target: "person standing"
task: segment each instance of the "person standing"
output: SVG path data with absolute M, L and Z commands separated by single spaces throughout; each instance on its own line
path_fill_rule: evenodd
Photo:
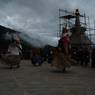
M 8 51 L 6 59 L 7 63 L 11 65 L 10 66 L 11 70 L 13 67 L 13 65 L 17 65 L 17 69 L 18 68 L 20 67 L 21 55 L 20 56 L 22 49 L 20 43 L 18 43 L 18 42 L 14 40 L 9 46 L 8 49 Z
M 95 68 L 95 48 L 92 49 L 91 58 L 92 62 L 91 63 L 91 67 L 94 68 Z

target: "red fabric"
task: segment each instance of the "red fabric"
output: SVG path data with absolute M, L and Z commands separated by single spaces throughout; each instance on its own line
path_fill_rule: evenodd
M 70 42 L 70 37 L 67 35 L 63 37 L 62 36 L 61 40 L 63 43 L 64 44 L 69 44 Z

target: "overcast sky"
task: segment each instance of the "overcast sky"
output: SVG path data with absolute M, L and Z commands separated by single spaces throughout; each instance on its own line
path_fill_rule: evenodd
M 81 12 L 84 12 L 88 15 L 86 16 L 90 16 L 91 24 L 94 21 L 95 17 L 95 1 L 93 0 L 0 0 L 0 24 L 11 28 L 19 30 L 25 33 L 29 33 L 33 36 L 37 34 L 38 35 L 40 35 L 40 38 L 43 38 L 43 35 L 45 38 L 43 39 L 48 40 L 48 38 L 50 43 L 50 37 L 52 40 L 56 40 L 56 38 L 58 30 L 58 10 L 59 8 L 66 9 L 73 11 L 77 8 L 79 8 Z M 37 37 L 39 36 L 34 36 Z

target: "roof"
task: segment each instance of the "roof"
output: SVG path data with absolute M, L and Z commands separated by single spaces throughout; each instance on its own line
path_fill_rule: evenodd
M 75 18 L 75 16 L 71 15 L 64 15 L 66 16 L 62 16 L 59 18 L 71 19 L 71 18 Z

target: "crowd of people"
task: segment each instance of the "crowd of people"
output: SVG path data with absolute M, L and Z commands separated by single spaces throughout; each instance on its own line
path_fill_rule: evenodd
M 32 48 L 31 51 L 31 55 L 30 56 L 31 62 L 33 65 L 34 66 L 40 66 L 44 63 L 43 62 L 47 61 L 48 63 L 52 63 L 51 62 L 53 58 L 52 54 L 53 56 L 53 53 L 52 48 L 49 46 L 44 47 L 43 49 L 39 48 Z
M 83 47 L 79 47 L 72 49 L 72 58 L 76 60 L 77 61 L 77 65 L 78 64 L 85 67 L 89 66 L 90 65 L 93 69 L 95 66 L 95 48 L 93 47 L 91 48 L 90 46 L 90 50 L 87 46 L 86 44 L 86 47 L 84 43 Z M 88 44 L 88 46 L 89 46 L 89 45 Z
M 70 36 L 71 36 L 70 32 L 67 32 L 69 31 L 65 29 L 65 30 L 62 36 L 59 40 L 58 45 L 57 47 L 52 47 L 48 45 L 43 48 L 31 48 L 30 57 L 31 62 L 33 66 L 41 66 L 46 60 L 47 62 L 47 63 L 51 64 L 51 67 L 54 67 L 61 70 L 66 71 L 64 70 L 68 67 L 71 67 L 72 64 L 81 64 L 79 65 L 87 67 L 91 62 L 91 67 L 94 68 L 95 66 L 95 48 L 91 49 L 89 49 L 87 44 L 82 45 L 81 47 L 79 46 L 75 48 L 71 48 L 70 43 Z M 21 43 L 19 39 L 12 39 L 8 47 L 8 49 L 6 53 L 7 54 L 2 55 L 2 59 L 4 60 L 6 64 L 10 65 L 10 68 L 13 68 L 14 65 L 16 65 L 18 69 L 20 66 L 21 57 L 23 56 L 22 52 L 22 48 Z

